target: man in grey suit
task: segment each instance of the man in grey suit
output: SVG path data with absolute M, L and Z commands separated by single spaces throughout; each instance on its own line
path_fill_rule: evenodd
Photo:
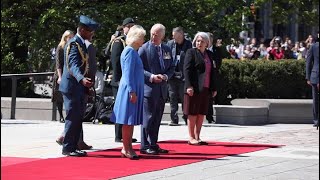
M 319 109 L 318 111 L 319 103 L 319 31 L 318 34 L 317 42 L 313 44 L 310 48 L 307 53 L 306 64 L 306 75 L 307 83 L 312 86 L 313 106 L 313 115 L 314 127 L 315 125 L 318 129 L 319 123 Z
M 162 41 L 165 35 L 165 27 L 161 24 L 156 24 L 151 27 L 150 33 L 150 41 L 146 42 L 139 50 L 138 52 L 140 56 L 143 63 L 144 69 L 145 84 L 144 87 L 144 101 L 143 124 L 141 127 L 141 142 L 140 153 L 145 154 L 151 154 L 168 153 L 169 150 L 161 149 L 157 143 L 159 130 L 162 117 L 167 96 L 168 91 L 167 86 L 167 82 L 172 76 L 174 72 L 174 65 L 170 48 L 166 44 L 162 43 Z

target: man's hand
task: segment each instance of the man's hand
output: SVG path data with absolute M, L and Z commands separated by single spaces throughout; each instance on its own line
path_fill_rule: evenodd
M 86 78 L 86 77 L 81 80 L 82 85 L 84 85 L 86 87 L 90 87 L 94 84 L 92 83 L 90 78 Z
M 62 78 L 60 76 L 57 80 L 57 82 L 60 86 L 61 80 Z
M 311 86 L 311 83 L 308 79 L 307 84 Z
M 132 103 L 136 103 L 137 99 L 136 93 L 135 92 L 131 92 L 130 95 L 130 102 Z
M 162 74 L 157 75 L 164 81 L 167 81 L 167 76 Z
M 217 95 L 217 91 L 213 91 L 212 93 L 212 97 L 215 97 Z
M 160 74 L 156 75 L 154 75 L 153 78 L 152 82 L 157 83 L 161 83 L 163 79 L 162 80 L 162 75 Z

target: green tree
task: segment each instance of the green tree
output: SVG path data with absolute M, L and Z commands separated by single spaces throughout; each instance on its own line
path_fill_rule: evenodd
M 5 0 L 1 2 L 1 59 L 1 73 L 19 73 L 31 71 L 38 72 L 48 71 L 51 64 L 50 49 L 56 47 L 63 32 L 68 29 L 76 31 L 79 15 L 83 14 L 91 17 L 101 24 L 101 28 L 95 33 L 94 43 L 99 51 L 105 47 L 118 24 L 121 24 L 122 20 L 127 17 L 132 17 L 148 31 L 153 24 L 159 22 L 165 25 L 167 29 L 167 38 L 171 38 L 171 30 L 173 27 L 180 26 L 184 27 L 191 37 L 198 31 L 209 31 L 224 39 L 228 39 L 232 37 L 238 37 L 239 32 L 243 30 L 241 23 L 241 14 L 250 15 L 250 11 L 249 4 L 253 2 L 258 10 L 263 3 L 272 2 L 273 8 L 272 18 L 275 23 L 282 24 L 288 23 L 289 16 L 293 13 L 297 13 L 300 21 L 307 25 L 314 26 L 318 25 L 319 17 L 315 9 L 319 4 L 319 0 L 279 0 L 275 1 L 267 0 L 174 0 L 167 1 L 159 0 L 111 0 L 107 1 L 99 0 L 52 0 Z

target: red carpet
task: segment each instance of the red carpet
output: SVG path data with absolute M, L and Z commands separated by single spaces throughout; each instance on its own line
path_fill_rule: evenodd
M 13 157 L 1 157 L 1 167 L 4 166 L 12 165 L 14 164 L 18 164 L 22 163 L 29 162 L 37 160 L 41 160 L 41 158 L 29 158 Z
M 142 173 L 159 170 L 192 163 L 235 155 L 276 147 L 280 147 L 277 145 L 254 144 L 219 142 L 209 142 L 209 146 L 194 146 L 188 145 L 186 141 L 165 141 L 159 143 L 162 148 L 170 150 L 169 154 L 151 156 L 142 154 L 140 160 L 130 160 L 126 158 L 120 158 L 120 148 L 106 150 L 88 153 L 88 157 L 79 158 L 75 157 L 66 157 L 35 160 L 18 164 L 8 164 L 1 167 L 1 174 L 2 180 L 58 180 L 102 180 L 122 177 Z M 138 153 L 139 145 L 134 146 Z M 3 161 L 3 157 L 1 157 L 1 161 Z

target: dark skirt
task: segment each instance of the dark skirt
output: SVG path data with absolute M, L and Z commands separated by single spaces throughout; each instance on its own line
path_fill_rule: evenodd
M 206 115 L 208 110 L 209 100 L 209 89 L 207 88 L 203 88 L 203 89 L 199 94 L 195 94 L 194 92 L 193 96 L 189 96 L 186 92 L 184 95 L 184 106 L 183 111 L 185 115 Z
M 52 102 L 63 103 L 63 98 L 62 94 L 59 90 L 59 84 L 57 82 L 58 76 L 55 74 L 54 73 L 53 80 L 52 95 L 51 100 Z

